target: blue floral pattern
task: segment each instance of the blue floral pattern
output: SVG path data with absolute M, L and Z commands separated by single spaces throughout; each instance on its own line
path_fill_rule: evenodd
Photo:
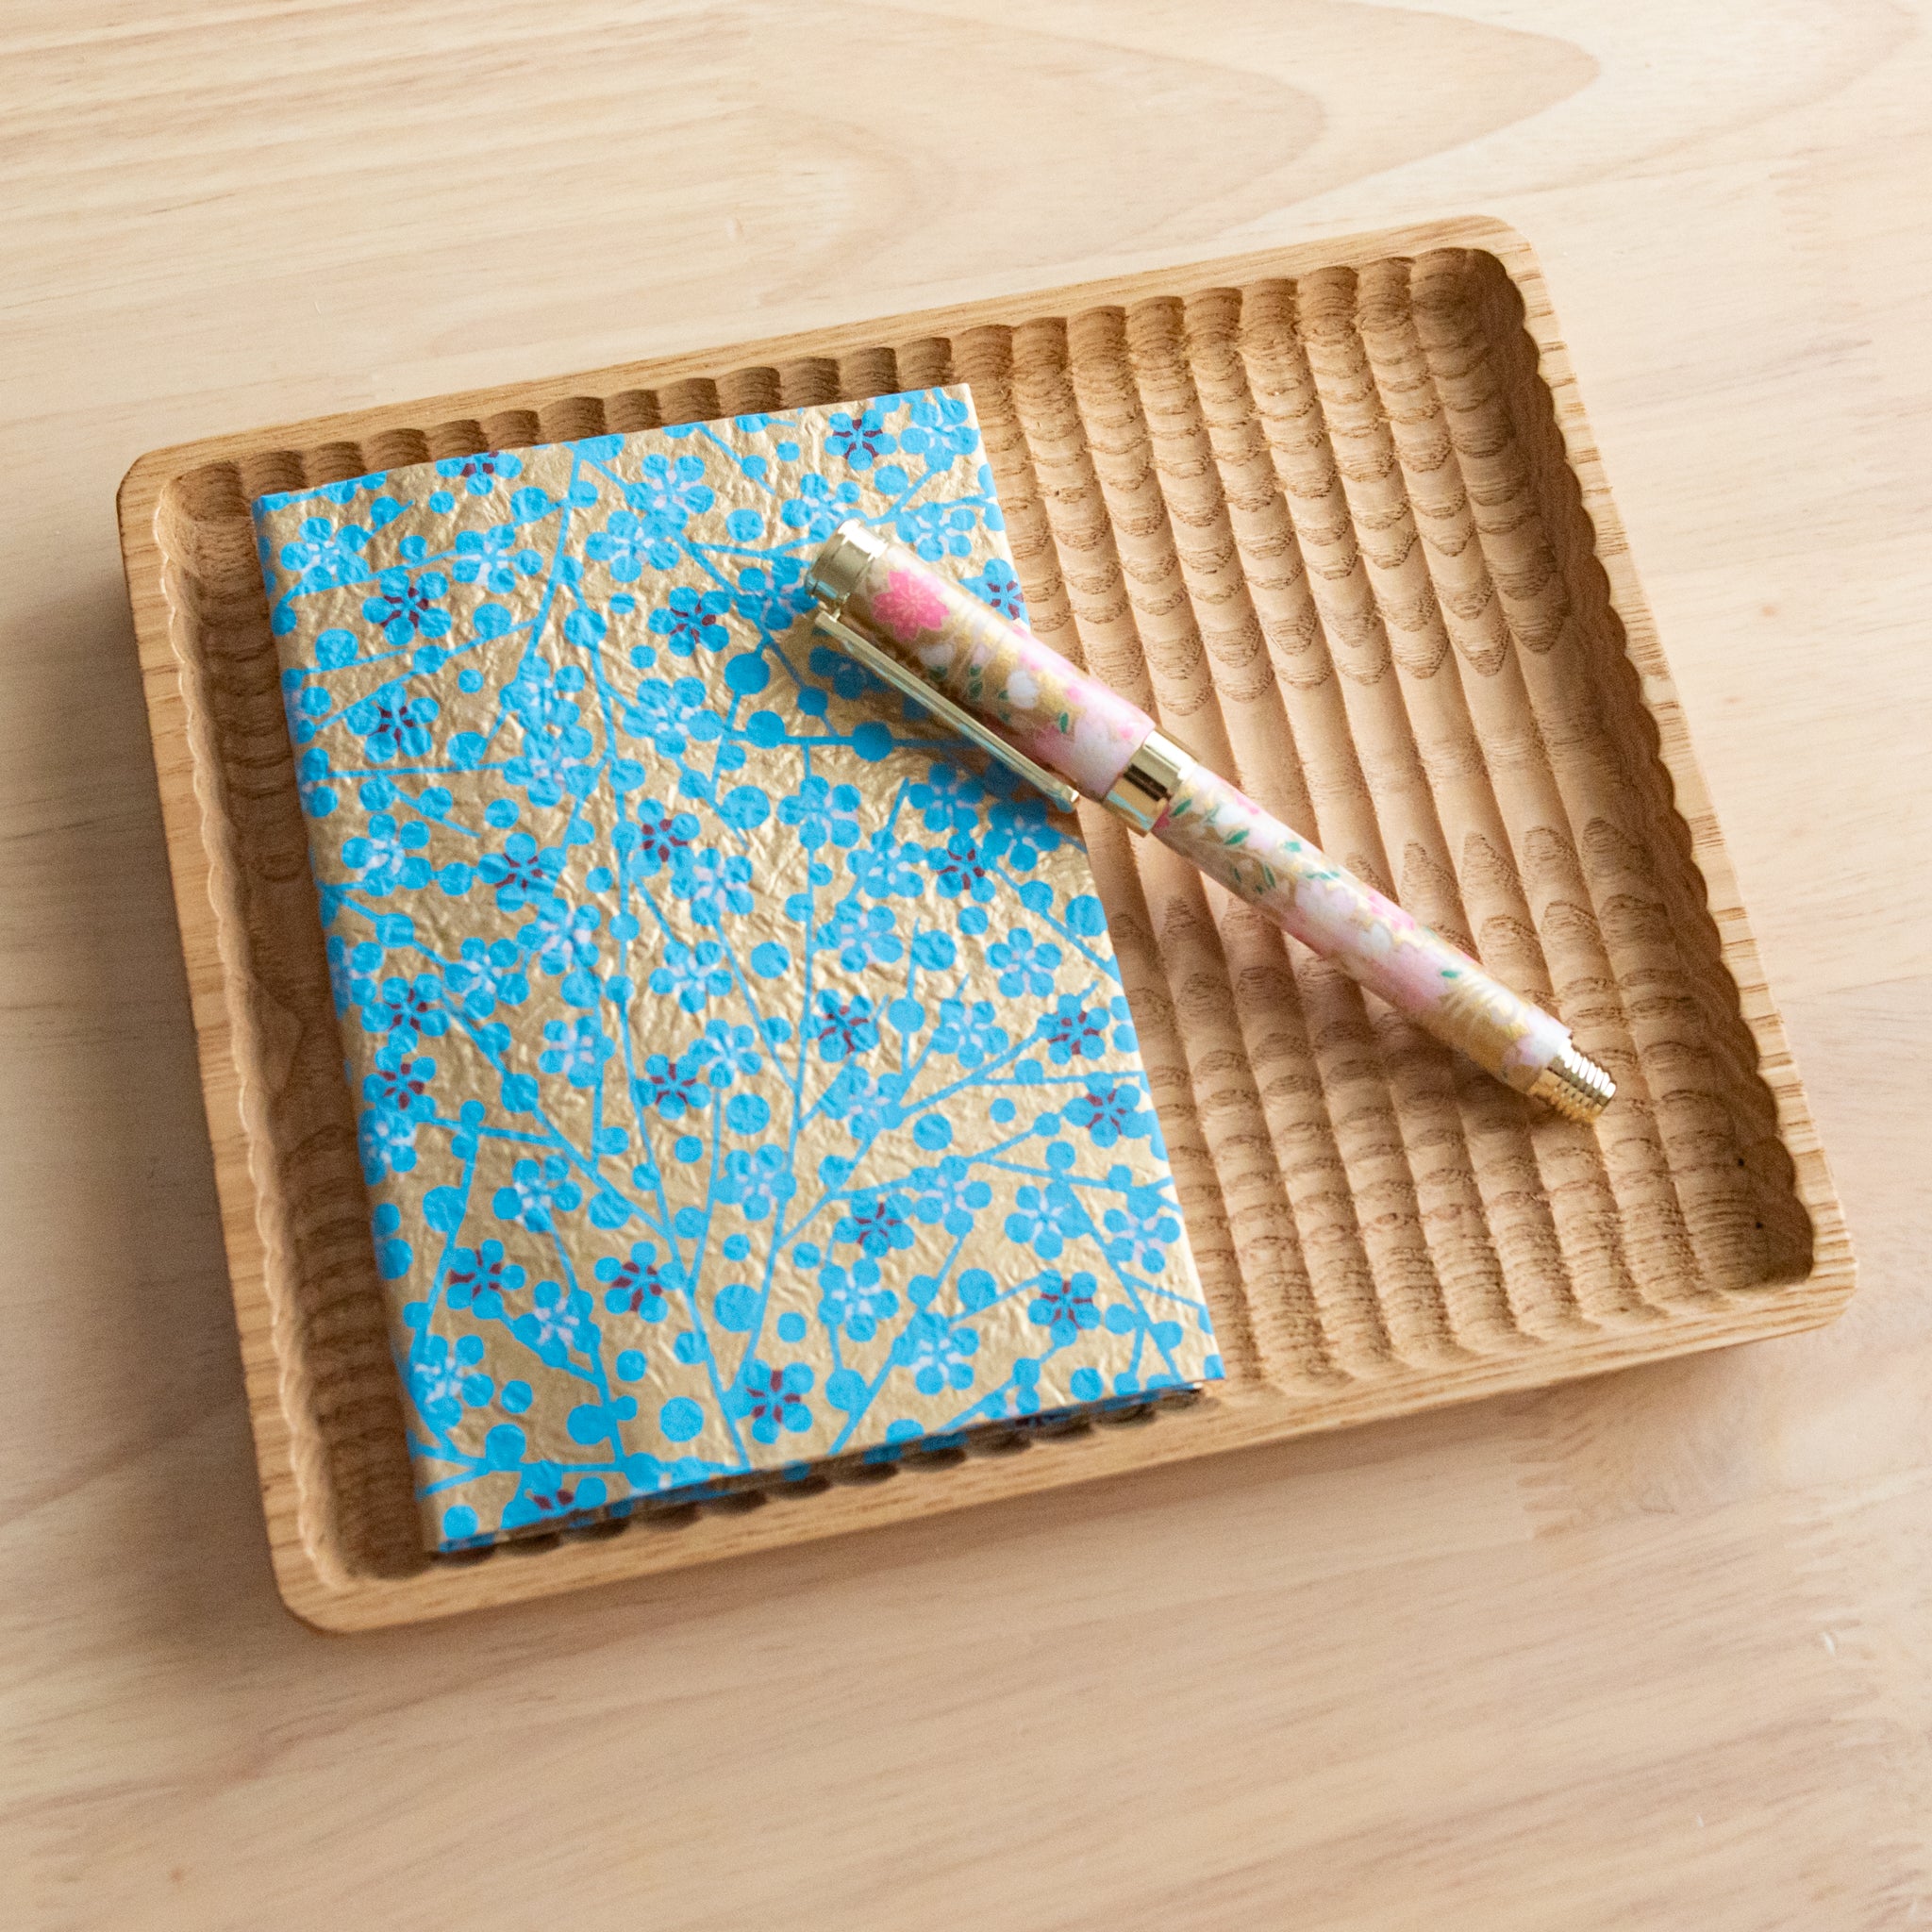
M 955 745 L 810 632 L 804 568 L 840 518 L 862 516 L 1017 614 L 1020 597 L 967 395 L 944 391 L 459 459 L 259 499 L 256 520 L 358 1123 L 378 1272 L 388 1284 L 428 1542 L 455 1549 L 858 1450 L 882 1455 L 974 1426 L 1197 1382 L 1221 1373 L 1103 916 L 1071 824 Z

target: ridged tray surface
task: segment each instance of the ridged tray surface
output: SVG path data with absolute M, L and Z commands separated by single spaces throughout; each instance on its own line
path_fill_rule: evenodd
M 284 1596 L 311 1621 L 345 1628 L 435 1615 L 1816 1324 L 1837 1311 L 1853 1279 L 1841 1224 L 1530 256 L 1508 230 L 1467 223 L 941 313 L 158 453 L 130 472 L 122 508 L 272 1537 Z M 1594 1130 L 1538 1111 L 1377 1005 L 1166 852 L 1096 813 L 1084 821 L 1230 1380 L 1193 1407 L 998 1453 L 939 1457 L 450 1565 L 423 1557 L 271 640 L 246 508 L 252 495 L 458 454 L 880 393 L 958 378 L 971 382 L 1036 629 L 1110 680 L 1264 804 L 1563 1016 L 1621 1092 Z

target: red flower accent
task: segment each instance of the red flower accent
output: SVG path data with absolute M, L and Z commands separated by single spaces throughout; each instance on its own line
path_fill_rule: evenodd
M 872 616 L 898 641 L 911 645 L 923 632 L 940 630 L 945 623 L 948 608 L 939 591 L 917 574 L 896 569 L 889 572 L 886 589 L 873 597 Z

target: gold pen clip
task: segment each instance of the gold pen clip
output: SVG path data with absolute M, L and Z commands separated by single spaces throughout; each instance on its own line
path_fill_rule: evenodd
M 1074 812 L 1079 795 L 1074 787 L 1037 763 L 859 631 L 827 612 L 820 611 L 814 618 L 814 628 L 832 639 L 874 675 L 930 712 L 936 719 L 1038 789 L 1062 812 Z

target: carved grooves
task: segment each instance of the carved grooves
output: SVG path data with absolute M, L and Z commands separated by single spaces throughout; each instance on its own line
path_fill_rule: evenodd
M 1570 1021 L 1624 1083 L 1630 1103 L 1595 1132 L 1542 1115 L 1459 1063 L 1145 841 L 1130 847 L 1139 893 L 1117 869 L 1115 828 L 1097 829 L 1095 856 L 1129 964 L 1150 944 L 1167 994 L 1145 1031 L 1175 1030 L 1178 1055 L 1160 1058 L 1164 1110 L 1187 1101 L 1216 1185 L 1190 1190 L 1191 1227 L 1221 1205 L 1203 1247 L 1216 1289 L 1225 1229 L 1261 1374 L 1289 1385 L 1395 1371 L 1668 1318 L 1733 1289 L 1790 1278 L 1809 1261 L 1804 1216 L 1662 774 L 1543 390 L 1515 314 L 1491 313 L 1507 279 L 1490 258 L 1459 254 L 1186 296 L 973 334 L 956 352 L 973 382 L 1040 631 L 1155 711 L 1163 725 Z
M 265 603 L 260 591 L 246 503 L 252 494 L 302 482 L 300 459 L 277 457 L 189 473 L 171 485 L 157 516 L 174 637 L 217 907 L 244 1120 L 249 1131 L 283 1414 L 289 1419 L 300 1535 L 326 1575 L 399 1573 L 421 1562 L 399 1396 L 389 1351 L 382 1289 L 376 1278 L 350 1098 L 345 1083 Z
M 1624 638 L 1515 287 L 1491 256 L 1456 250 L 1239 289 L 1210 288 L 1081 314 L 736 371 L 214 465 L 174 479 L 157 516 L 217 900 L 257 1179 L 304 1540 L 326 1574 L 396 1574 L 423 1563 L 347 1093 L 246 504 L 256 494 L 478 451 L 867 396 L 961 378 L 972 383 L 1035 629 L 1105 675 L 1276 812 L 1563 1015 L 1624 1095 L 1594 1132 L 1534 1110 L 1374 1002 L 1155 843 L 1090 810 L 1083 820 L 1231 1383 L 1310 1393 L 1513 1352 L 1646 1324 L 1807 1272 L 1811 1236 L 1631 660 L 1648 645 Z M 745 1509 L 891 1473 L 855 1463 L 809 1482 L 720 1497 L 703 1509 Z M 690 1508 L 635 1518 L 667 1529 L 695 1519 Z
M 1673 927 L 1683 958 L 1633 993 L 1633 1003 L 1651 1017 L 1665 988 L 1699 1031 L 1707 1077 L 1718 1081 L 1731 1131 L 1714 1149 L 1720 1174 L 1700 1180 L 1700 1191 L 1717 1196 L 1733 1238 L 1713 1276 L 1722 1287 L 1762 1286 L 1803 1279 L 1812 1263 L 1812 1229 L 1796 1193 L 1791 1158 L 1778 1135 L 1775 1102 L 1757 1072 L 1756 1052 L 1708 912 L 1705 881 L 1691 858 L 1690 830 L 1674 806 L 1670 778 L 1657 757 L 1658 727 L 1641 696 L 1637 665 L 1647 649 L 1653 672 L 1664 669 L 1649 640 L 1626 640 L 1593 548 L 1593 534 L 1536 369 L 1536 348 L 1524 329 L 1523 298 L 1492 257 L 1461 249 L 1430 255 L 1420 265 L 1430 291 L 1417 306 L 1428 329 L 1463 350 L 1469 404 L 1493 396 L 1485 434 L 1515 441 L 1523 468 L 1516 491 L 1524 503 L 1542 506 L 1545 540 L 1565 593 L 1546 603 L 1543 624 L 1527 635 L 1524 667 L 1535 699 L 1574 749 L 1557 767 L 1560 775 L 1574 765 L 1579 791 L 1588 771 L 1609 800 L 1626 799 L 1627 816 L 1591 819 L 1585 855 L 1628 865 L 1646 888 L 1617 909 L 1649 907 Z M 1595 713 L 1573 711 L 1565 704 L 1572 682 L 1598 696 Z M 1729 1170 L 1741 1162 L 1748 1187 Z

